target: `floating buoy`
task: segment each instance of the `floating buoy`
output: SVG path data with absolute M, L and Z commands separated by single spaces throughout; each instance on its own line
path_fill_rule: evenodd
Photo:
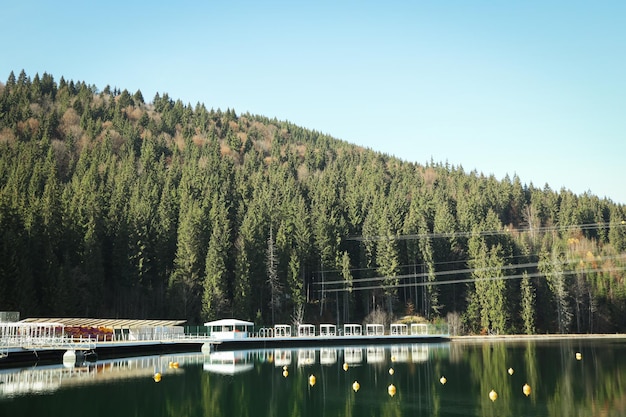
M 446 384 L 447 380 L 445 377 L 446 376 L 442 376 L 439 381 L 440 381 L 441 384 L 444 385 Z
M 582 360 L 582 354 L 580 352 L 576 352 L 575 356 L 577 361 L 578 359 L 579 361 Z
M 394 362 L 396 361 L 396 357 L 395 356 L 391 356 L 391 361 Z
M 314 386 L 316 383 L 316 377 L 314 375 L 310 375 L 309 378 L 309 384 L 310 386 Z
M 168 365 L 170 369 L 171 368 L 178 368 L 179 366 L 178 362 L 176 362 L 170 361 Z
M 508 370 L 508 374 L 511 375 L 515 374 L 514 373 L 514 372 L 513 368 L 509 368 Z
M 285 378 L 288 377 L 288 370 L 284 369 L 286 370 L 283 370 L 282 374 Z
M 157 373 L 154 374 L 153 379 L 157 383 L 161 381 L 161 374 L 157 372 Z
M 396 387 L 392 384 L 391 383 L 388 387 L 388 393 L 392 398 L 396 393 Z
M 210 355 L 210 354 L 213 350 L 213 345 L 210 343 L 204 343 L 201 348 L 201 351 L 203 355 Z
M 354 392 L 358 392 L 360 388 L 360 384 L 356 381 L 354 381 L 353 385 L 352 383 L 352 388 Z
M 489 399 L 493 402 L 498 399 L 498 395 L 496 391 L 492 389 L 489 393 Z
M 346 371 L 347 371 L 349 367 L 348 363 L 344 363 L 343 366 L 343 370 Z
M 63 365 L 67 368 L 74 368 L 76 364 L 77 358 L 76 352 L 73 350 L 69 350 L 64 353 L 63 358 Z
M 289 369 L 288 368 L 285 364 L 285 366 L 283 366 L 283 370 L 285 371 Z
M 523 393 L 528 397 L 531 393 L 531 388 L 528 384 L 524 384 L 523 388 L 522 389 Z
M 393 375 L 395 372 L 393 368 L 390 368 L 388 372 L 389 372 L 390 375 Z

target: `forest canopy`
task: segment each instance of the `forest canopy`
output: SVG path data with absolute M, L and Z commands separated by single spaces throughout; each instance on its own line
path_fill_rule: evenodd
M 449 324 L 452 333 L 570 333 L 626 331 L 626 208 L 605 198 L 525 184 L 516 176 L 500 179 L 444 163 L 415 164 L 276 119 L 183 103 L 162 92 L 146 103 L 142 93 L 54 78 L 49 74 L 29 76 L 22 70 L 17 77 L 12 72 L 0 89 L 0 311 L 20 311 L 23 316 L 59 316 L 153 318 L 185 318 L 191 323 L 232 316 L 262 324 L 309 322 L 359 323 L 377 314 L 390 320 L 409 315 Z

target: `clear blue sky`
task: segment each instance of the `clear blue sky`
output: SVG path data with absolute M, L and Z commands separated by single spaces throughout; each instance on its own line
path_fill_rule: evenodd
M 56 77 L 84 81 L 101 89 L 108 85 L 133 92 L 140 89 L 147 101 L 158 91 L 187 103 L 275 117 L 414 162 L 446 162 L 500 178 L 517 174 L 523 183 L 595 194 L 626 204 L 626 1 L 375 1 L 167 1 L 43 1 L 21 0 L 2 5 L 0 80 L 5 81 L 10 71 L 25 70 L 29 76 L 46 71 Z

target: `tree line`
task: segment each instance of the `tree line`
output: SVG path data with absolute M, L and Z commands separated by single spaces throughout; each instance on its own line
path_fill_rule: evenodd
M 410 314 L 452 325 L 456 333 L 614 332 L 626 330 L 626 208 L 608 199 L 522 183 L 517 176 L 501 179 L 437 162 L 417 164 L 366 149 L 284 121 L 183 103 L 162 92 L 146 103 L 142 93 L 55 79 L 49 74 L 29 76 L 22 70 L 17 77 L 12 71 L 0 91 L 0 310 L 17 310 L 24 316 L 72 316 L 187 319 L 191 323 L 231 316 L 266 324 L 300 321 L 350 323 L 383 311 L 391 319 Z

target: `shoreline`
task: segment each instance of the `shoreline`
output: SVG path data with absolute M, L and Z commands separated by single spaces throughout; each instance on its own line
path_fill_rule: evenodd
M 229 351 L 255 349 L 283 349 L 344 346 L 388 345 L 408 343 L 436 343 L 449 342 L 455 344 L 469 344 L 492 343 L 514 343 L 536 341 L 544 342 L 605 340 L 610 341 L 626 341 L 626 334 L 559 334 L 513 335 L 422 336 L 406 336 L 358 337 L 346 338 L 342 337 L 322 338 L 317 337 L 303 338 L 254 338 L 235 340 L 226 340 L 212 346 L 214 351 Z M 109 358 L 132 357 L 147 354 L 159 354 L 189 352 L 200 352 L 202 343 L 196 342 L 182 341 L 178 343 L 159 343 L 152 345 L 144 345 L 140 343 L 130 343 L 126 346 L 111 346 L 101 345 L 93 349 L 99 359 Z M 27 364 L 62 362 L 64 353 L 69 349 L 57 349 L 35 350 L 24 349 L 20 351 L 10 353 L 0 361 L 0 369 L 5 369 Z
M 483 342 L 508 341 L 512 342 L 517 341 L 549 341 L 572 340 L 626 340 L 626 334 L 618 333 L 613 334 L 545 334 L 525 335 L 521 334 L 509 335 L 485 335 L 449 336 L 449 340 L 454 343 L 465 342 Z

